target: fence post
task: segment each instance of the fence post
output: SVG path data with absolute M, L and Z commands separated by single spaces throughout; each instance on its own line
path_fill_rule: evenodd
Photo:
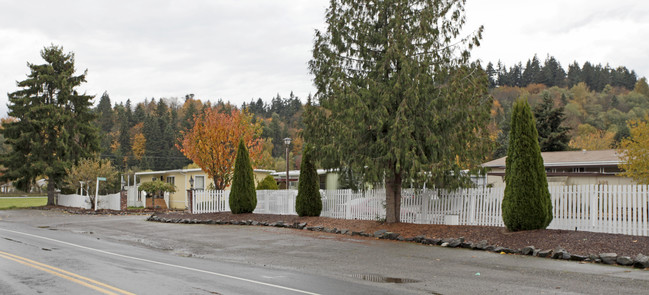
M 346 200 L 345 205 L 345 219 L 350 219 L 351 217 L 351 203 L 350 205 L 351 197 L 351 190 L 341 190 L 341 192 L 345 192 L 345 196 Z
M 598 195 L 599 185 L 591 185 L 590 187 L 589 185 L 590 191 L 589 195 L 590 197 L 590 203 L 591 229 L 589 230 L 593 230 L 596 228 L 596 224 L 598 217 L 599 213 L 598 202 Z
M 188 198 L 188 205 L 189 211 L 190 213 L 194 213 L 194 204 L 193 200 L 194 200 L 193 194 L 193 190 L 189 189 L 191 190 L 187 190 Z

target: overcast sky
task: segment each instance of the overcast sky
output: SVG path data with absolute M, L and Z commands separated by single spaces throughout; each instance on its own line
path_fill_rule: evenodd
M 59 45 L 75 53 L 77 71 L 88 69 L 87 81 L 79 89 L 99 98 L 104 91 L 108 92 L 114 104 L 130 98 L 135 104 L 147 98 L 180 97 L 192 92 L 198 99 L 215 101 L 220 98 L 238 104 L 259 98 L 268 101 L 277 94 L 287 97 L 291 90 L 302 99 L 315 91 L 307 67 L 311 54 L 314 29 L 324 29 L 324 15 L 328 0 L 188 1 L 119 1 L 20 1 L 0 0 L 0 117 L 6 116 L 7 93 L 18 91 L 15 82 L 24 79 L 28 73 L 26 62 L 41 64 L 40 49 L 51 44 Z M 473 58 L 496 63 L 499 59 L 509 66 L 537 54 L 542 62 L 548 54 L 555 56 L 565 69 L 571 61 L 609 64 L 614 67 L 623 65 L 636 72 L 639 77 L 649 75 L 649 1 L 627 0 L 608 1 L 568 0 L 525 1 L 507 0 L 469 0 L 466 7 L 468 21 L 466 29 L 475 29 L 481 24 L 485 26 L 482 45 L 473 52 Z

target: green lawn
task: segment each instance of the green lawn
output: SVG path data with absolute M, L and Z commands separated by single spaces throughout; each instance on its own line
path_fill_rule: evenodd
M 9 209 L 24 208 L 41 206 L 45 206 L 47 202 L 47 196 L 29 197 L 16 197 L 4 198 L 4 195 L 0 194 L 0 210 Z

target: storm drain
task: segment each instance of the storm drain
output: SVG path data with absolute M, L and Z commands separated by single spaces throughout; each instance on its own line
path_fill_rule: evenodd
M 380 275 L 372 274 L 356 274 L 351 276 L 354 277 L 354 278 L 373 282 L 382 283 L 394 283 L 398 284 L 405 283 L 414 283 L 421 282 L 418 280 L 411 279 L 405 278 L 400 278 L 388 277 Z

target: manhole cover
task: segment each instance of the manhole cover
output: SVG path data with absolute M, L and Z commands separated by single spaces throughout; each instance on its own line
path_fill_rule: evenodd
M 405 278 L 400 278 L 388 277 L 380 275 L 372 274 L 355 274 L 357 275 L 352 275 L 352 277 L 363 280 L 380 283 L 394 283 L 398 284 L 403 283 L 412 283 L 421 282 L 418 280 L 411 279 Z

